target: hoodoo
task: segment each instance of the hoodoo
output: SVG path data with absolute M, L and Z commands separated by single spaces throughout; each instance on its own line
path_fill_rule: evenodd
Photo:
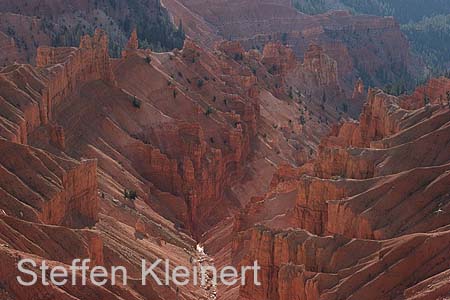
M 0 5 L 0 265 L 0 299 L 11 300 L 61 299 L 166 300 L 442 300 L 450 298 L 450 95 L 449 62 L 443 51 L 446 46 L 445 5 L 437 0 L 428 0 L 426 5 L 400 0 L 347 1 L 197 0 L 125 0 L 121 1 L 1 0 Z

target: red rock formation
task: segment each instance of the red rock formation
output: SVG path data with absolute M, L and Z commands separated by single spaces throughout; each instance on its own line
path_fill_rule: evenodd
M 96 169 L 96 161 L 78 161 L 63 159 L 33 148 L 1 140 L 0 145 L 3 155 L 1 159 L 2 170 L 2 206 L 7 214 L 23 219 L 42 222 L 46 224 L 53 224 L 79 227 L 80 225 L 95 223 L 98 218 L 98 208 Z M 42 181 L 37 178 L 37 174 L 48 179 Z M 20 203 L 15 199 L 21 199 Z
M 93 37 L 83 37 L 79 48 L 40 48 L 36 66 L 12 65 L 2 69 L 0 76 L 0 157 L 0 263 L 6 267 L 0 271 L 0 295 L 20 299 L 33 299 L 38 295 L 67 299 L 111 298 L 116 299 L 211 299 L 211 293 L 200 287 L 159 287 L 154 284 L 144 287 L 139 284 L 141 259 L 170 258 L 173 266 L 191 264 L 196 242 L 189 235 L 204 239 L 220 265 L 231 263 L 246 265 L 258 260 L 262 267 L 262 288 L 249 285 L 219 290 L 219 299 L 273 300 L 312 299 L 380 299 L 441 297 L 448 293 L 447 277 L 449 239 L 449 108 L 437 100 L 450 85 L 444 78 L 431 83 L 432 88 L 401 98 L 386 95 L 378 90 L 371 90 L 359 121 L 346 122 L 337 128 L 318 146 L 318 139 L 339 115 L 334 106 L 347 102 L 340 87 L 337 62 L 324 53 L 325 46 L 311 46 L 300 63 L 290 48 L 277 43 L 267 43 L 262 55 L 254 51 L 247 52 L 236 42 L 219 43 L 214 51 L 205 50 L 188 38 L 182 51 L 159 53 L 137 49 L 136 35 L 130 39 L 129 52 L 120 59 L 109 59 L 106 34 L 98 30 Z M 15 279 L 17 262 L 23 256 L 49 260 L 52 265 L 67 264 L 75 257 L 89 257 L 94 265 L 124 265 L 133 281 L 125 286 L 59 288 L 39 285 L 31 289 L 20 288 Z M 317 149 L 318 157 L 299 168 L 284 165 L 308 159 Z M 268 5 L 289 16 L 288 2 Z M 378 29 L 395 28 L 388 20 L 373 25 Z M 430 95 L 430 103 L 418 104 L 425 92 Z M 313 231 L 284 230 L 290 226 Z M 366 28 L 361 24 L 353 24 L 351 30 Z M 281 165 L 269 186 L 270 176 Z M 304 33 L 315 35 L 319 27 Z M 352 18 L 342 13 L 335 18 Z M 318 16 L 326 22 L 330 16 Z
M 139 46 L 139 43 L 136 29 L 134 29 L 131 34 L 130 38 L 125 48 L 122 52 L 122 57 L 126 57 L 126 56 L 136 52 Z
M 46 124 L 53 119 L 52 113 L 55 106 L 59 105 L 62 99 L 75 92 L 80 86 L 89 81 L 101 79 L 113 85 L 114 79 L 111 69 L 107 47 L 107 38 L 103 32 L 97 31 L 93 38 L 87 36 L 82 39 L 79 49 L 73 48 L 58 48 L 42 47 L 38 48 L 37 62 L 38 68 L 50 67 L 43 70 L 36 70 L 26 65 L 13 65 L 3 69 L 1 78 L 3 89 L 1 99 L 4 108 L 8 113 L 3 117 L 2 136 L 10 140 L 22 143 L 27 143 L 27 136 L 40 126 Z M 61 130 L 56 136 L 58 146 L 62 146 Z
M 257 259 L 261 266 L 262 287 L 247 285 L 232 294 L 239 299 L 291 299 L 296 296 L 305 299 L 388 299 L 400 295 L 413 299 L 435 299 L 448 294 L 448 287 L 445 283 L 447 264 L 441 254 L 449 245 L 447 241 L 450 211 L 448 137 L 449 108 L 438 102 L 414 109 L 403 109 L 404 103 L 416 101 L 418 91 L 409 97 L 398 98 L 371 89 L 359 122 L 345 122 L 322 141 L 318 158 L 300 168 L 281 166 L 273 179 L 269 190 L 263 197 L 255 197 L 235 218 L 232 234 L 233 238 L 230 260 L 244 266 Z M 440 79 L 440 89 L 429 95 L 437 95 L 449 88 L 450 80 Z M 435 261 L 439 268 L 422 268 L 421 259 Z M 325 237 L 315 236 L 304 231 L 285 231 L 288 227 L 301 228 Z M 429 290 L 423 288 L 428 284 Z
M 250 231 L 249 249 L 242 263 L 247 264 L 257 259 L 262 268 L 261 275 L 262 286 L 258 287 L 250 284 L 240 288 L 239 299 L 257 299 L 286 300 L 293 296 L 305 299 L 336 299 L 340 297 L 349 298 L 380 299 L 387 299 L 403 294 L 412 295 L 411 291 L 405 291 L 407 287 L 413 286 L 420 282 L 426 282 L 432 280 L 427 278 L 443 273 L 449 266 L 444 253 L 448 248 L 449 231 L 445 231 L 434 234 L 418 234 L 387 241 L 373 241 L 341 238 L 337 236 L 320 238 L 303 231 L 274 232 L 263 228 L 255 228 Z M 433 290 L 435 296 L 442 296 L 446 295 L 445 283 L 442 288 Z M 427 260 L 432 260 L 434 264 L 432 268 L 428 268 Z
M 271 191 L 256 203 L 251 203 L 241 215 L 236 230 L 243 230 L 258 222 L 276 228 L 291 226 L 303 228 L 317 234 L 334 233 L 341 234 L 351 237 L 381 239 L 414 232 L 425 232 L 446 225 L 449 219 L 447 213 L 438 213 L 447 210 L 446 206 L 448 175 L 448 154 L 446 143 L 449 136 L 447 123 L 449 119 L 448 108 L 439 104 L 410 111 L 400 108 L 401 99 L 371 90 L 359 123 L 349 122 L 343 124 L 321 143 L 317 160 L 297 170 L 290 168 L 281 168 L 272 181 Z M 432 148 L 425 145 L 439 145 Z M 422 159 L 417 159 L 417 155 L 421 155 Z
M 317 45 L 311 45 L 305 54 L 304 64 L 305 68 L 311 72 L 316 73 L 318 85 L 327 86 L 338 85 L 337 65 L 336 61 L 332 59 L 324 53 L 322 48 Z
M 0 70 L 0 85 L 1 83 L 0 96 L 1 106 L 4 113 L 1 117 L 1 136 L 9 140 L 20 143 L 27 143 L 27 138 L 28 134 L 41 125 L 42 121 L 41 116 L 41 96 L 40 91 L 44 88 L 45 77 L 37 72 L 29 66 L 25 65 L 11 65 Z
M 449 83 L 447 78 L 442 77 L 431 79 L 426 85 L 418 87 L 415 92 L 411 95 L 403 96 L 400 103 L 401 107 L 410 110 L 417 109 L 422 107 L 427 104 L 426 101 L 430 104 L 440 104 L 444 105 L 449 103 L 449 97 L 447 93 L 450 91 Z
M 353 93 L 352 98 L 356 100 L 364 96 L 365 92 L 364 82 L 360 79 L 359 78 L 355 84 Z
M 50 65 L 56 65 L 53 70 L 47 88 L 43 90 L 42 111 L 42 118 L 44 123 L 53 119 L 53 107 L 58 105 L 63 99 L 74 92 L 76 88 L 86 82 L 100 79 L 114 86 L 115 82 L 110 64 L 107 45 L 108 41 L 107 37 L 103 31 L 97 30 L 92 38 L 88 36 L 84 36 L 81 40 L 79 49 L 72 48 L 66 49 L 61 49 L 46 47 L 39 47 L 36 61 L 37 67 L 44 67 Z M 62 65 L 57 65 L 62 62 Z
M 157 197 L 165 208 L 167 198 L 173 203 L 173 211 L 168 208 L 167 218 L 176 220 L 175 228 L 189 224 L 186 208 L 182 209 L 183 199 L 157 188 L 135 171 L 131 165 L 124 164 L 128 171 L 113 169 L 117 164 L 110 159 L 120 152 L 131 154 L 134 166 L 144 173 L 150 170 L 152 178 L 157 184 L 182 194 L 184 186 L 178 173 L 176 161 L 155 148 L 133 139 L 137 148 L 124 144 L 121 136 L 110 130 L 115 123 L 103 122 L 103 108 L 111 109 L 118 102 L 133 111 L 132 98 L 128 93 L 116 87 L 110 59 L 107 52 L 106 36 L 99 30 L 92 38 L 84 37 L 79 48 L 40 48 L 37 68 L 27 65 L 12 65 L 2 69 L 0 79 L 0 109 L 1 115 L 0 132 L 3 139 L 0 143 L 1 160 L 0 167 L 1 214 L 0 233 L 2 264 L 6 265 L 0 276 L 3 294 L 14 299 L 32 299 L 39 293 L 59 298 L 86 299 L 90 297 L 140 299 L 145 296 L 153 299 L 172 298 L 177 294 L 175 285 L 164 289 L 152 285 L 141 287 L 136 279 L 129 286 L 101 288 L 89 284 L 87 288 L 70 287 L 62 292 L 52 286 L 38 286 L 29 290 L 20 288 L 15 278 L 18 273 L 15 266 L 20 257 L 34 257 L 39 261 L 43 259 L 50 260 L 52 265 L 70 263 L 74 257 L 91 258 L 91 265 L 124 265 L 138 279 L 142 257 L 153 258 L 170 256 L 177 265 L 188 265 L 194 242 L 181 232 L 175 229 L 173 224 L 147 206 L 141 199 Z M 200 135 L 198 127 L 176 121 L 176 135 L 167 138 L 186 138 L 185 154 L 200 162 L 204 153 L 191 142 L 195 134 Z M 198 287 L 190 286 L 182 289 L 186 299 L 198 299 L 206 292 Z M 132 200 L 123 197 L 123 189 L 137 190 L 137 199 Z M 144 239 L 137 239 L 132 229 L 138 223 Z M 116 149 L 102 147 L 108 139 L 114 140 Z M 93 231 L 72 229 L 95 225 Z M 156 119 L 146 116 L 140 119 L 150 124 Z M 169 174 L 174 179 L 171 183 L 163 181 Z M 127 132 L 125 141 L 133 140 Z M 185 175 L 187 181 L 190 174 L 186 168 Z M 122 126 L 126 129 L 129 123 L 124 122 Z M 109 91 L 109 97 L 100 94 Z M 122 117 L 119 110 L 116 121 Z M 85 132 L 78 126 L 87 126 Z M 248 109 L 243 116 L 248 119 Z M 152 133 L 147 137 L 153 139 Z
M 264 48 L 262 54 L 262 61 L 269 69 L 272 68 L 272 74 L 285 74 L 297 65 L 297 61 L 294 53 L 291 48 L 285 47 L 280 43 L 268 43 Z
M 312 16 L 298 12 L 289 1 L 276 2 L 269 0 L 257 1 L 253 0 L 239 1 L 216 0 L 212 3 L 202 0 L 165 0 L 164 4 L 173 15 L 183 20 L 184 28 L 205 45 L 210 47 L 212 39 L 219 39 L 218 35 L 223 39 L 239 40 L 246 49 L 256 48 L 263 49 L 265 45 L 277 41 L 290 45 L 297 55 L 301 58 L 307 52 L 310 44 L 314 43 L 323 48 L 325 53 L 337 62 L 341 86 L 351 95 L 354 84 L 358 78 L 363 75 L 369 76 L 371 81 L 379 85 L 384 84 L 386 80 L 394 80 L 398 74 L 413 74 L 418 64 L 410 55 L 408 42 L 401 32 L 399 26 L 393 18 L 382 18 L 370 16 L 356 16 L 344 11 L 333 11 L 325 14 Z M 376 72 L 381 69 L 386 71 L 386 78 L 381 78 Z
M 4 66 L 19 60 L 19 55 L 17 47 L 16 47 L 14 39 L 9 37 L 5 34 L 2 32 L 0 32 L 0 66 Z
M 183 219 L 184 225 L 197 232 L 222 217 L 213 212 L 212 204 L 224 201 L 225 189 L 243 175 L 243 164 L 249 155 L 251 140 L 255 138 L 258 114 L 258 95 L 254 90 L 255 79 L 251 73 L 245 74 L 236 66 L 220 60 L 187 39 L 182 51 L 167 55 L 171 59 L 163 59 L 144 50 L 135 52 L 134 56 L 126 56 L 115 71 L 119 86 L 124 90 L 136 91 L 136 97 L 152 105 L 152 110 L 161 112 L 168 117 L 165 121 L 154 120 L 153 131 L 149 133 L 139 133 L 138 137 L 150 145 L 141 145 L 123 150 L 141 175 L 158 189 L 185 199 L 187 211 L 181 211 L 178 200 L 173 199 L 172 213 Z M 153 81 L 152 85 L 142 86 L 141 82 L 147 78 Z M 145 63 L 147 55 L 151 55 L 152 64 Z M 158 122 L 168 123 L 159 129 Z M 171 78 L 164 72 L 172 72 Z M 154 202 L 150 196 L 149 203 Z M 148 110 L 145 106 L 141 110 Z

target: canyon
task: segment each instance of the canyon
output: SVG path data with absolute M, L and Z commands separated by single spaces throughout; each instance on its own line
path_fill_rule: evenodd
M 235 1 L 166 0 L 162 1 L 175 20 L 182 20 L 184 28 L 187 33 L 207 47 L 213 45 L 215 41 L 222 39 L 238 41 L 247 49 L 263 49 L 266 44 L 276 41 L 291 46 L 297 56 L 302 57 L 306 52 L 310 44 L 314 43 L 322 47 L 328 55 L 338 62 L 339 81 L 344 89 L 351 89 L 358 78 L 362 78 L 366 84 L 373 86 L 381 86 L 403 78 L 407 81 L 421 72 L 422 65 L 409 51 L 409 43 L 403 35 L 397 22 L 391 17 L 379 17 L 364 15 L 353 15 L 346 11 L 332 11 L 318 15 L 309 15 L 298 12 L 292 5 L 291 1 L 255 0 Z
M 31 48 L 26 27 L 46 20 L 32 16 L 40 9 L 59 16 L 67 3 L 62 0 L 47 11 L 48 1 L 36 6 L 26 6 L 0 21 L 0 181 L 0 296 L 5 299 L 137 299 L 231 300 L 446 299 L 450 292 L 450 78 L 434 78 L 411 93 L 395 97 L 373 86 L 404 76 L 413 76 L 420 66 L 410 55 L 408 46 L 394 19 L 353 15 L 339 11 L 311 17 L 294 11 L 289 1 L 232 1 L 164 0 L 161 7 L 167 10 L 175 24 L 182 24 L 187 36 L 181 48 L 159 53 L 146 46 L 137 27 L 124 42 L 124 30 L 117 36 L 98 28 L 91 34 L 81 36 L 78 45 L 52 46 L 51 36 L 38 30 Z M 170 259 L 170 272 L 178 266 L 207 265 L 240 267 L 260 262 L 262 286 L 185 285 L 141 285 L 141 259 L 153 261 Z M 128 285 L 42 285 L 23 287 L 16 281 L 18 263 L 24 257 L 53 266 L 69 266 L 74 258 L 90 258 L 92 266 L 125 266 L 128 272 Z M 0 11 L 13 11 L 23 6 L 4 2 Z M 6 24 L 14 24 L 15 39 L 4 33 Z M 119 55 L 110 55 L 118 40 L 124 45 Z M 88 10 L 94 4 L 88 1 L 77 8 Z M 120 19 L 121 6 L 109 14 Z M 149 9 L 160 7 L 156 0 Z M 18 43 L 18 34 L 25 38 Z
M 2 258 L 9 267 L 2 277 L 2 286 L 8 287 L 4 293 L 22 299 L 31 299 L 35 293 L 21 289 L 15 279 L 17 273 L 11 260 L 32 254 L 40 259 L 69 264 L 69 257 L 84 256 L 104 266 L 125 265 L 136 277 L 141 255 L 150 258 L 169 256 L 175 262 L 188 264 L 190 258 L 196 256 L 195 246 L 201 235 L 214 225 L 232 215 L 251 194 L 246 194 L 240 179 L 249 174 L 248 168 L 254 168 L 257 173 L 247 181 L 248 186 L 262 180 L 269 181 L 274 164 L 268 157 L 290 161 L 295 164 L 308 158 L 316 145 L 306 144 L 301 137 L 327 131 L 327 126 L 312 112 L 324 109 L 310 99 L 305 105 L 297 88 L 308 87 L 318 93 L 335 90 L 338 86 L 335 63 L 318 48 L 312 47 L 302 62 L 291 56 L 289 63 L 280 54 L 291 50 L 280 44 L 270 44 L 261 56 L 244 50 L 236 43 L 222 42 L 214 52 L 203 49 L 188 39 L 181 51 L 161 53 L 138 49 L 138 35 L 134 31 L 120 59 L 110 58 L 108 52 L 108 36 L 98 29 L 93 36 L 83 36 L 78 47 L 38 47 L 35 66 L 20 64 L 8 65 L 1 70 L 2 136 Z M 108 290 L 108 295 L 133 299 L 156 294 L 162 299 L 180 293 L 187 299 L 196 299 L 208 291 L 191 285 L 180 291 L 174 287 L 163 289 L 157 285 L 141 290 L 133 285 Z M 87 290 L 65 289 L 41 286 L 42 292 L 58 297 L 66 293 L 82 299 Z M 330 123 L 338 118 L 338 114 L 330 104 Z M 81 244 L 76 253 L 62 245 Z M 308 125 L 298 121 L 305 110 L 308 117 Z M 322 73 L 311 69 L 314 64 L 326 66 Z M 104 295 L 105 291 L 92 287 L 92 293 Z M 336 101 L 345 101 L 337 88 Z M 299 156 L 296 149 L 301 146 L 307 148 Z M 278 102 L 278 111 L 272 110 L 273 100 Z M 297 86 L 289 85 L 288 80 L 296 79 Z M 280 71 L 272 72 L 274 66 Z M 215 209 L 220 204 L 221 212 Z

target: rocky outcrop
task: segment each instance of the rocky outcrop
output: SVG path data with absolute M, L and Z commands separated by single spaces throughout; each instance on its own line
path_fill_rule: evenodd
M 357 100 L 363 97 L 365 93 L 365 88 L 364 83 L 361 79 L 361 78 L 357 80 L 354 87 L 352 98 L 353 100 Z
M 122 52 L 122 57 L 126 57 L 126 56 L 136 52 L 139 46 L 139 42 L 136 29 L 135 28 L 132 32 L 127 44 Z
M 449 108 L 439 103 L 427 105 L 415 110 L 407 110 L 400 107 L 408 97 L 400 98 L 388 95 L 376 90 L 371 90 L 359 122 L 345 122 L 322 141 L 317 159 L 300 168 L 281 167 L 273 178 L 270 191 L 265 195 L 248 204 L 245 210 L 241 212 L 235 223 L 235 232 L 244 231 L 257 222 L 277 229 L 289 226 L 303 228 L 316 234 L 341 234 L 350 238 L 383 239 L 416 232 L 428 232 L 447 225 L 449 220 L 447 199 L 449 196 L 447 187 L 449 178 L 448 134 Z M 442 145 L 434 148 L 425 145 Z M 408 99 L 415 99 L 416 92 Z
M 14 216 L 18 218 L 47 224 L 64 225 L 71 227 L 77 227 L 94 223 L 98 220 L 99 204 L 97 196 L 96 162 L 87 160 L 78 162 L 61 158 L 31 147 L 17 144 L 6 141 L 0 141 L 3 155 L 1 161 L 2 177 L 1 175 L 2 205 L 7 215 Z M 47 178 L 41 181 L 40 176 Z
M 374 241 L 342 238 L 338 236 L 331 237 L 319 237 L 312 235 L 305 231 L 293 231 L 275 232 L 259 226 L 250 231 L 249 249 L 242 263 L 247 264 L 257 259 L 261 267 L 261 280 L 262 286 L 258 287 L 250 284 L 240 288 L 239 299 L 257 299 L 286 300 L 293 296 L 308 300 L 346 298 L 385 299 L 404 294 L 411 295 L 413 289 L 406 290 L 420 282 L 419 287 L 431 281 L 433 276 L 445 276 L 443 272 L 449 267 L 449 263 L 444 257 L 448 247 L 449 232 L 445 231 L 434 234 L 419 234 L 407 236 L 388 241 Z M 445 284 L 439 289 L 434 289 L 435 296 L 444 296 L 446 292 Z M 428 268 L 424 262 L 432 260 L 434 264 L 432 268 Z
M 262 52 L 262 63 L 268 67 L 272 74 L 286 75 L 288 71 L 293 69 L 298 63 L 294 53 L 292 49 L 284 46 L 280 43 L 268 43 L 264 48 Z
M 255 88 L 256 78 L 247 70 L 243 70 L 231 60 L 226 61 L 201 48 L 190 40 L 186 40 L 183 50 L 168 54 L 163 58 L 145 50 L 135 51 L 135 55 L 124 57 L 115 72 L 119 87 L 128 91 L 136 91 L 136 97 L 146 104 L 140 109 L 145 112 L 153 110 L 157 114 L 163 113 L 167 118 L 154 119 L 151 132 L 136 132 L 136 146 L 122 150 L 139 173 L 157 189 L 175 196 L 171 201 L 171 214 L 164 209 L 166 216 L 177 215 L 183 226 L 198 233 L 224 216 L 215 213 L 213 203 L 220 203 L 224 201 L 225 191 L 243 175 L 243 166 L 251 151 L 251 141 L 255 138 L 259 113 L 258 94 Z M 147 202 L 155 208 L 161 208 L 160 204 L 150 196 Z M 154 81 L 152 85 L 141 86 L 142 78 Z M 180 206 L 179 199 L 184 199 L 185 203 Z M 186 206 L 187 211 L 179 211 Z M 151 63 L 146 62 L 150 55 Z M 141 145 L 142 140 L 147 145 Z M 69 113 L 65 110 L 62 115 Z
M 306 69 L 311 72 L 316 74 L 317 80 L 318 85 L 325 86 L 337 86 L 338 84 L 337 64 L 335 60 L 326 55 L 321 47 L 317 45 L 310 45 L 310 46 L 305 54 L 304 61 L 304 65 Z
M 443 77 L 438 78 L 433 78 L 426 84 L 417 88 L 413 94 L 401 97 L 400 106 L 405 109 L 412 110 L 420 108 L 429 105 L 434 104 L 449 105 L 450 101 L 450 97 L 449 94 L 450 88 L 448 79 Z
M 298 57 L 303 57 L 308 51 L 309 45 L 314 43 L 323 48 L 325 53 L 337 62 L 340 83 L 350 97 L 355 83 L 360 76 L 367 84 L 381 86 L 409 74 L 415 74 L 417 67 L 420 63 L 414 60 L 409 51 L 409 45 L 402 33 L 399 26 L 393 18 L 383 18 L 364 15 L 356 16 L 344 11 L 333 11 L 325 14 L 311 16 L 298 12 L 289 1 L 277 2 L 268 0 L 260 1 L 251 0 L 241 1 L 229 1 L 217 0 L 212 4 L 203 0 L 168 0 L 163 1 L 171 13 L 183 19 L 183 23 L 188 30 L 194 32 L 196 39 L 209 46 L 209 37 L 216 37 L 216 32 L 224 39 L 240 41 L 245 49 L 258 48 L 262 50 L 265 45 L 275 42 L 281 42 L 292 47 Z M 193 17 L 189 14 L 199 15 L 196 22 L 188 21 Z
M 99 30 L 93 37 L 85 36 L 80 43 L 80 48 L 61 48 L 39 47 L 37 58 L 37 70 L 28 65 L 13 65 L 6 67 L 2 70 L 0 79 L 3 88 L 0 97 L 2 104 L 1 109 L 5 112 L 2 116 L 2 136 L 9 140 L 27 144 L 28 137 L 39 127 L 53 121 L 53 111 L 64 99 L 77 91 L 84 83 L 95 80 L 102 80 L 112 85 L 115 85 L 108 53 L 107 40 L 105 33 Z M 59 147 L 63 146 L 62 130 L 58 133 L 51 132 L 52 139 Z
M 53 107 L 59 105 L 62 100 L 71 94 L 80 86 L 84 83 L 95 80 L 102 80 L 112 85 L 115 84 L 114 76 L 111 68 L 108 51 L 108 39 L 104 31 L 97 30 L 93 37 L 84 36 L 81 40 L 79 49 L 71 48 L 61 48 L 39 47 L 36 62 L 38 67 L 54 66 L 51 70 L 50 78 L 47 87 L 43 90 L 41 114 L 44 123 L 53 119 Z
M 272 180 L 269 191 L 259 197 L 254 197 L 235 218 L 232 233 L 233 239 L 230 256 L 237 265 L 245 265 L 257 259 L 261 266 L 262 287 L 247 285 L 239 289 L 239 299 L 291 299 L 296 296 L 305 299 L 390 299 L 401 295 L 406 299 L 430 299 L 442 297 L 448 293 L 445 281 L 447 264 L 441 256 L 448 246 L 439 244 L 448 238 L 449 212 L 449 174 L 448 137 L 449 107 L 436 100 L 416 108 L 405 109 L 407 103 L 416 103 L 424 86 L 410 96 L 394 97 L 377 90 L 371 89 L 359 121 L 344 122 L 322 141 L 317 158 L 299 168 L 284 165 L 279 168 Z M 440 89 L 430 93 L 430 99 L 437 99 L 450 83 L 449 79 L 440 79 Z M 419 263 L 422 259 L 436 262 L 438 269 L 424 267 Z M 427 86 L 437 85 L 433 79 Z
M 28 139 L 28 135 L 42 124 L 41 113 L 41 96 L 40 92 L 44 87 L 46 80 L 44 76 L 34 70 L 31 66 L 25 65 L 19 65 L 15 64 L 3 68 L 0 72 L 0 98 L 2 115 L 0 117 L 1 121 L 0 134 L 3 138 L 19 143 L 27 143 Z
M 124 297 L 128 299 L 170 299 L 180 295 L 189 300 L 198 299 L 204 296 L 205 290 L 194 286 L 178 289 L 174 286 L 162 288 L 152 284 L 142 287 L 139 281 L 141 260 L 144 256 L 150 261 L 156 257 L 169 258 L 179 265 L 189 265 L 189 259 L 194 253 L 195 242 L 184 233 L 191 230 L 191 208 L 199 207 L 196 192 L 202 193 L 207 189 L 212 194 L 223 192 L 214 190 L 219 185 L 212 180 L 201 181 L 217 171 L 219 177 L 223 173 L 213 161 L 210 165 L 208 153 L 219 153 L 207 145 L 204 128 L 191 120 L 171 119 L 170 126 L 161 111 L 149 109 L 151 104 L 141 102 L 141 115 L 133 104 L 132 94 L 116 86 L 112 66 L 113 61 L 108 56 L 107 37 L 99 30 L 93 37 L 84 37 L 79 48 L 39 48 L 39 67 L 15 64 L 2 68 L 0 76 L 0 145 L 2 156 L 0 160 L 0 241 L 1 263 L 6 266 L 0 276 L 1 294 L 16 299 L 32 299 L 41 294 L 56 298 L 85 299 L 92 297 L 119 299 Z M 20 288 L 17 283 L 17 260 L 23 257 L 33 257 L 38 261 L 47 260 L 51 266 L 69 264 L 73 258 L 90 258 L 91 266 L 102 265 L 109 268 L 114 265 L 125 265 L 132 278 L 128 285 L 100 288 L 88 283 L 87 287 L 71 287 L 63 291 L 50 286 L 37 285 L 29 290 Z M 228 103 L 236 112 L 228 112 L 233 120 L 242 124 L 229 123 L 229 127 L 217 135 L 230 143 L 223 147 L 225 159 L 241 161 L 248 155 L 250 132 L 255 126 L 256 117 L 251 105 L 244 104 L 243 98 L 236 96 Z M 159 71 L 167 92 L 160 95 L 173 97 L 173 89 L 168 87 L 165 73 Z M 194 117 L 203 116 L 208 121 L 200 106 L 196 106 Z M 199 220 L 205 210 L 201 208 L 193 214 Z M 252 93 L 243 90 L 245 97 Z M 179 98 L 183 90 L 178 87 Z M 144 57 L 139 57 L 147 67 Z M 137 118 L 128 118 L 133 113 Z
M 320 46 L 313 44 L 310 45 L 304 56 L 303 65 L 298 61 L 292 49 L 279 43 L 267 43 L 263 49 L 261 61 L 269 70 L 272 75 L 277 74 L 287 78 L 293 77 L 291 73 L 296 73 L 305 72 L 313 75 L 313 79 L 311 83 L 308 83 L 309 86 L 335 88 L 339 90 L 339 86 L 336 61 L 329 57 Z M 300 67 L 301 71 L 295 70 L 295 69 Z

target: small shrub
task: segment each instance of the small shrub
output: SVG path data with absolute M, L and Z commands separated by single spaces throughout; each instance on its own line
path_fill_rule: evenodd
M 133 102 L 132 103 L 135 108 L 140 108 L 141 106 L 141 101 L 134 96 L 133 98 Z
M 137 192 L 134 190 L 132 190 L 124 189 L 124 191 L 123 195 L 125 199 L 128 199 L 132 201 L 136 200 L 137 196 Z
M 305 125 L 306 124 L 306 120 L 304 116 L 302 116 L 304 115 L 300 116 L 300 123 L 301 125 Z
M 208 116 L 213 113 L 213 111 L 212 107 L 208 106 L 207 110 L 205 112 L 205 116 Z
M 203 79 L 199 79 L 197 82 L 197 87 L 200 88 L 204 85 L 204 80 Z
M 269 68 L 268 72 L 273 75 L 274 74 L 275 74 L 277 70 L 277 66 L 276 65 L 272 65 L 270 69 Z
M 426 95 L 425 95 L 423 100 L 424 102 L 424 106 L 428 106 L 430 103 L 430 98 Z
M 150 56 L 146 56 L 145 60 L 147 64 L 151 64 L 151 62 L 152 60 Z

